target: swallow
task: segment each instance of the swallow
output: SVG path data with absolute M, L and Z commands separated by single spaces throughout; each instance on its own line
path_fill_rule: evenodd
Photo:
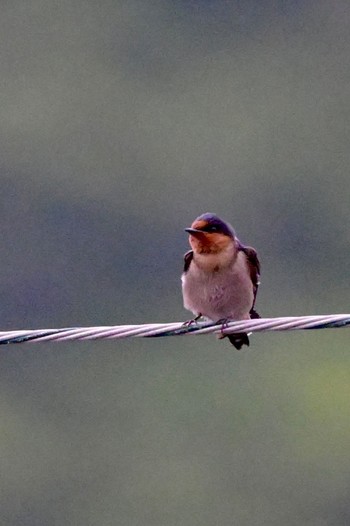
M 184 307 L 195 315 L 194 322 L 202 316 L 211 321 L 222 323 L 223 327 L 229 321 L 251 319 L 260 317 L 255 309 L 255 305 L 260 275 L 260 263 L 255 249 L 241 243 L 231 225 L 212 213 L 206 213 L 196 218 L 191 227 L 184 230 L 189 233 L 189 241 L 191 248 L 184 256 L 184 270 L 181 278 Z M 235 333 L 227 336 L 234 347 L 239 350 L 244 345 L 249 346 L 248 333 Z

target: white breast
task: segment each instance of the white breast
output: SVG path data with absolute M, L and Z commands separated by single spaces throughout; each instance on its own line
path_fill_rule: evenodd
M 196 315 L 200 314 L 214 321 L 224 318 L 241 319 L 247 319 L 254 300 L 253 287 L 246 259 L 246 255 L 242 252 L 238 252 L 233 264 L 218 264 L 218 258 L 214 255 L 195 256 L 188 271 L 182 275 L 182 285 L 184 304 L 185 308 L 191 311 Z

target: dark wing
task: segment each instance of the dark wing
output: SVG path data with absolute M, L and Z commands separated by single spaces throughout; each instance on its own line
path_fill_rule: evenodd
M 189 268 L 191 262 L 193 258 L 193 251 L 191 250 L 187 252 L 186 252 L 184 256 L 184 272 L 187 272 Z
M 253 284 L 254 298 L 253 304 L 250 313 L 252 318 L 260 317 L 259 316 L 254 309 L 258 287 L 260 283 L 259 278 L 260 280 L 260 263 L 258 258 L 257 253 L 254 248 L 245 246 L 241 244 L 238 249 L 244 252 L 247 258 L 248 265 L 251 279 Z

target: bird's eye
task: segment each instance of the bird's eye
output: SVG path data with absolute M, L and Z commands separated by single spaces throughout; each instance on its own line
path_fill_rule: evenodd
M 218 230 L 216 226 L 211 226 L 209 230 L 211 232 L 216 232 Z

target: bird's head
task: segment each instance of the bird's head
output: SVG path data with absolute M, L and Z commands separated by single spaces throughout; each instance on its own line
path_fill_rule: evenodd
M 195 253 L 206 254 L 210 254 L 219 253 L 226 249 L 234 243 L 235 237 L 235 233 L 231 225 L 222 220 L 214 214 L 210 213 L 206 213 L 195 219 L 190 228 L 186 228 L 185 231 L 189 233 L 189 241 L 192 248 Z

